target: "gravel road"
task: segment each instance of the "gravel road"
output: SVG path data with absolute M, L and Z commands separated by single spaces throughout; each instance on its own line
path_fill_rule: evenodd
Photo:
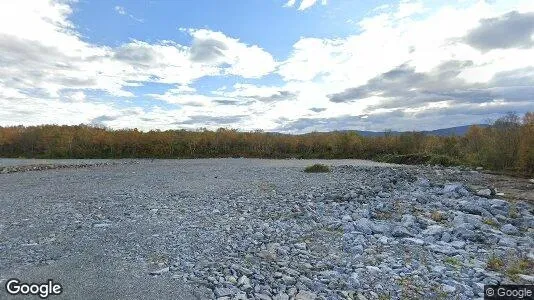
M 14 276 L 24 282 L 45 282 L 48 278 L 62 284 L 64 292 L 49 299 L 299 299 L 362 299 L 447 298 L 470 299 L 482 296 L 482 285 L 490 283 L 534 283 L 534 214 L 532 203 L 518 199 L 508 203 L 490 189 L 478 190 L 484 182 L 482 173 L 455 168 L 399 166 L 356 160 L 327 160 L 200 159 L 196 160 L 155 160 L 63 163 L 48 160 L 45 164 L 64 164 L 70 167 L 28 172 L 24 170 L 0 173 L 0 278 L 2 285 L 0 299 L 9 299 L 3 283 Z M 333 167 L 331 173 L 310 174 L 302 172 L 303 167 L 320 161 Z M 35 165 L 39 162 L 12 161 L 3 163 L 0 158 L 0 167 Z M 523 193 L 532 193 L 534 185 L 525 181 Z

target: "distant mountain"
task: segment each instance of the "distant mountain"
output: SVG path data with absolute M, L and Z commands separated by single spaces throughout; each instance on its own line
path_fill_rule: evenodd
M 470 126 L 475 126 L 486 127 L 490 125 L 484 124 L 472 124 L 474 125 L 469 125 L 446 128 L 429 131 L 420 131 L 426 135 L 445 136 L 462 136 L 466 134 Z M 363 136 L 367 136 L 371 137 L 376 136 L 385 136 L 385 131 L 380 132 L 370 131 L 355 131 Z M 399 135 L 407 132 L 392 131 L 388 134 L 395 135 Z M 407 131 L 408 133 L 412 131 Z

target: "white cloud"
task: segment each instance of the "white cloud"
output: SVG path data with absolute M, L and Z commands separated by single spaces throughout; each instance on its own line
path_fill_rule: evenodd
M 79 102 L 77 103 L 83 102 L 86 100 L 86 96 L 84 92 L 82 91 L 75 91 L 73 92 L 68 92 L 63 95 L 64 98 L 68 101 L 75 102 Z
M 225 74 L 242 76 L 248 78 L 257 78 L 268 74 L 275 70 L 277 64 L 272 56 L 267 52 L 261 48 L 255 45 L 248 45 L 242 42 L 238 39 L 232 38 L 227 36 L 221 32 L 216 32 L 205 29 L 192 29 L 188 31 L 194 39 L 193 46 L 195 42 L 200 43 L 199 52 L 211 57 L 208 58 L 215 58 L 215 65 L 219 66 L 226 64 L 232 66 L 224 70 Z
M 296 1 L 297 0 L 288 0 L 286 4 L 283 6 L 288 7 L 293 7 L 295 5 Z
M 22 1 L 1 3 L 0 16 L 0 97 L 2 104 L 1 125 L 52 123 L 60 121 L 68 124 L 81 123 L 102 116 L 101 120 L 111 126 L 131 126 L 135 124 L 148 127 L 149 121 L 138 123 L 131 120 L 141 118 L 141 114 L 134 115 L 129 122 L 122 122 L 115 115 L 123 116 L 132 111 L 120 109 L 111 104 L 95 103 L 88 93 L 99 92 L 116 97 L 134 97 L 127 87 L 140 86 L 148 82 L 175 84 L 176 88 L 157 95 L 147 95 L 156 99 L 183 106 L 179 111 L 185 120 L 188 114 L 215 114 L 232 107 L 214 108 L 216 100 L 226 100 L 226 97 L 214 97 L 197 94 L 190 84 L 199 78 L 207 76 L 222 76 L 233 75 L 248 78 L 259 78 L 275 70 L 276 63 L 270 54 L 257 46 L 246 44 L 225 34 L 204 29 L 185 30 L 193 41 L 212 40 L 225 44 L 222 60 L 199 62 L 191 59 L 192 46 L 178 44 L 172 41 L 162 41 L 154 43 L 134 40 L 114 48 L 94 45 L 82 40 L 69 18 L 72 10 L 68 2 Z M 154 122 L 151 126 L 162 126 L 163 119 L 153 118 L 162 121 Z M 116 12 L 128 14 L 126 10 L 119 7 Z M 189 111 L 188 106 L 195 108 Z
M 144 22 L 144 19 L 138 18 L 131 14 L 127 12 L 125 8 L 121 6 L 115 6 L 114 9 L 118 14 L 127 16 L 136 21 L 142 23 Z
M 425 9 L 419 1 L 403 1 L 394 10 L 386 11 L 389 7 L 381 7 L 376 14 L 362 19 L 359 23 L 361 33 L 338 39 L 301 38 L 293 47 L 293 51 L 286 61 L 281 62 L 278 72 L 286 81 L 307 87 L 313 93 L 301 93 L 300 98 L 313 105 L 294 106 L 296 112 L 288 119 L 299 119 L 307 116 L 304 107 L 326 107 L 327 109 L 316 114 L 317 118 L 325 117 L 334 118 L 350 112 L 355 115 L 366 113 L 379 113 L 381 108 L 370 109 L 385 99 L 379 95 L 347 103 L 331 103 L 326 96 L 366 84 L 371 79 L 404 64 L 414 67 L 417 72 L 428 72 L 442 63 L 449 61 L 472 61 L 472 65 L 458 71 L 458 78 L 469 84 L 486 84 L 499 72 L 516 70 L 528 66 L 534 66 L 533 49 L 505 49 L 483 53 L 459 40 L 472 29 L 478 26 L 481 19 L 499 16 L 513 10 L 526 11 L 534 11 L 532 5 L 525 7 L 527 1 L 495 1 L 491 3 L 474 1 L 458 6 L 448 5 L 431 9 Z M 413 106 L 406 108 L 406 113 L 417 111 L 424 111 L 432 107 L 433 103 L 422 103 L 421 106 Z M 397 121 L 407 123 L 414 122 L 413 118 L 405 118 Z M 405 99 L 400 97 L 397 101 L 400 107 Z M 513 107 L 512 102 L 500 107 Z M 484 106 L 472 106 L 481 110 Z M 441 124 L 445 126 L 457 124 Z M 379 131 L 384 128 L 374 128 Z
M 318 1 L 319 0 L 301 0 L 299 7 L 298 5 L 298 10 L 302 11 L 307 9 L 315 5 Z M 295 7 L 297 1 L 295 0 L 288 0 L 284 6 L 285 7 Z M 327 0 L 322 0 L 320 1 L 321 5 L 327 5 Z
M 83 123 L 89 123 L 91 119 L 115 111 L 114 107 L 107 104 L 83 102 L 66 103 L 56 99 L 52 100 L 48 99 L 32 98 L 25 97 L 16 101 L 12 101 L 8 98 L 4 98 L 0 97 L 0 107 L 3 107 L 0 111 L 0 125 L 4 126 L 25 124 L 25 125 L 60 124 L 75 125 Z
M 124 7 L 120 6 L 115 6 L 114 8 L 116 12 L 122 15 L 126 15 L 127 13 Z
M 404 0 L 399 3 L 398 11 L 395 13 L 395 17 L 399 19 L 405 18 L 417 14 L 423 13 L 425 10 L 422 2 L 419 0 L 414 1 L 410 0 Z
M 308 8 L 309 8 L 314 5 L 317 0 L 302 0 L 302 1 L 298 9 L 300 10 L 304 10 Z
M 400 128 L 409 128 L 411 123 L 419 117 L 424 119 L 423 126 L 432 126 L 430 122 L 459 122 L 467 119 L 467 115 L 455 109 L 471 110 L 479 116 L 507 109 L 524 109 L 529 103 L 520 99 L 513 103 L 500 98 L 482 103 L 456 103 L 444 98 L 408 104 L 398 110 L 394 101 L 375 91 L 359 91 L 365 98 L 335 103 L 329 100 L 330 95 L 365 85 L 386 73 L 404 64 L 414 77 L 423 76 L 446 61 L 472 61 L 461 67 L 455 79 L 468 87 L 480 87 L 497 81 L 493 78 L 500 73 L 501 81 L 509 85 L 531 78 L 534 57 L 532 48 L 493 49 L 483 52 L 465 43 L 463 39 L 469 31 L 480 26 L 482 19 L 495 18 L 514 10 L 522 13 L 534 11 L 534 4 L 529 0 L 463 1 L 460 6 L 452 3 L 439 7 L 424 7 L 420 1 L 400 1 L 397 5 L 383 6 L 355 24 L 361 29 L 358 33 L 341 38 L 304 37 L 295 42 L 286 60 L 277 62 L 271 54 L 258 45 L 252 45 L 222 32 L 205 29 L 179 29 L 191 39 L 191 44 L 180 44 L 173 41 L 148 42 L 134 39 L 116 47 L 94 45 L 82 38 L 69 18 L 72 12 L 69 2 L 19 0 L 0 3 L 0 125 L 35 124 L 61 122 L 67 124 L 98 122 L 115 128 L 132 127 L 143 129 L 197 128 L 205 125 L 212 129 L 222 124 L 244 129 L 281 129 L 306 131 L 310 128 L 336 129 L 337 124 L 351 124 L 381 131 L 385 125 L 379 118 L 391 113 Z M 136 95 L 175 104 L 177 108 L 147 107 L 122 108 L 112 102 L 98 102 L 91 96 L 93 92 L 115 97 L 130 97 L 134 107 Z M 241 83 L 215 91 L 197 91 L 193 86 L 196 80 L 210 76 L 236 76 L 242 78 Z M 143 85 L 149 82 L 172 84 L 172 88 L 158 94 L 134 95 L 128 88 Z M 300 2 L 290 0 L 285 5 L 305 9 L 325 2 L 304 0 Z M 279 85 L 262 83 L 261 78 L 275 72 L 285 81 Z M 368 116 L 366 123 L 347 121 L 346 114 Z M 502 88 L 490 90 L 490 95 L 501 95 L 509 91 Z M 125 8 L 115 8 L 119 14 L 129 15 Z M 313 120 L 318 120 L 322 125 L 313 126 Z M 469 90 L 452 91 L 461 95 Z M 438 112 L 449 117 L 436 118 Z M 284 123 L 293 123 L 293 127 L 283 127 Z M 410 99 L 400 98 L 400 105 Z M 427 85 L 418 82 L 415 88 Z M 440 126 L 459 125 L 448 123 Z

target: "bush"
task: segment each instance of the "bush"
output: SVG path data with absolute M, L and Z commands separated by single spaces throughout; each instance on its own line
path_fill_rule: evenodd
M 304 172 L 309 173 L 322 173 L 331 172 L 330 168 L 327 166 L 323 164 L 316 164 L 309 166 L 304 169 Z
M 22 126 L 0 127 L 0 157 L 55 158 L 200 158 L 223 157 L 328 159 L 335 158 L 342 159 L 370 159 L 399 164 L 462 165 L 481 166 L 485 169 L 520 175 L 534 175 L 534 112 L 524 114 L 522 120 L 518 115 L 511 113 L 497 120 L 490 126 L 471 126 L 464 136 L 433 136 L 417 132 L 403 133 L 398 135 L 386 130 L 383 136 L 362 136 L 355 132 L 315 132 L 297 135 L 256 131 L 244 132 L 233 129 L 221 128 L 215 131 L 204 129 L 192 131 L 184 130 L 149 131 L 145 132 L 134 129 L 115 130 L 86 125 L 68 126 L 47 125 L 26 127 Z
M 494 255 L 493 255 L 488 259 L 486 267 L 488 270 L 495 271 L 500 271 L 504 266 L 505 265 L 503 260 L 500 258 Z
M 428 155 L 424 154 L 409 154 L 403 155 L 391 154 L 387 154 L 378 158 L 377 160 L 388 163 L 403 164 L 423 164 L 426 162 L 427 158 Z
M 379 158 L 378 160 L 386 163 L 405 164 L 411 165 L 424 164 L 434 165 L 451 166 L 459 164 L 458 160 L 444 155 L 429 154 L 419 153 L 414 154 L 396 155 L 385 155 Z
M 428 158 L 427 164 L 433 165 L 452 166 L 459 165 L 461 164 L 458 160 L 445 155 L 430 155 L 429 160 Z

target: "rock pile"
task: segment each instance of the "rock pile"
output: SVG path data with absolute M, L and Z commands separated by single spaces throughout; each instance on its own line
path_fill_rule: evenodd
M 314 186 L 303 183 L 298 189 L 282 191 L 273 190 L 259 198 L 240 190 L 220 200 L 215 217 L 226 220 L 223 228 L 228 236 L 227 240 L 213 242 L 225 244 L 225 250 L 217 257 L 195 261 L 186 256 L 179 258 L 171 268 L 174 276 L 211 289 L 216 299 L 388 299 L 452 297 L 462 299 L 481 298 L 484 284 L 507 283 L 527 283 L 532 280 L 533 238 L 534 217 L 531 205 L 523 202 L 512 203 L 485 195 L 480 196 L 461 183 L 437 184 L 434 179 L 421 177 L 418 169 L 335 167 L 333 174 L 337 179 L 335 185 Z M 502 267 L 492 269 L 491 262 L 494 258 L 502 262 Z M 234 214 L 237 208 L 242 214 Z M 255 199 L 247 202 L 246 197 Z

